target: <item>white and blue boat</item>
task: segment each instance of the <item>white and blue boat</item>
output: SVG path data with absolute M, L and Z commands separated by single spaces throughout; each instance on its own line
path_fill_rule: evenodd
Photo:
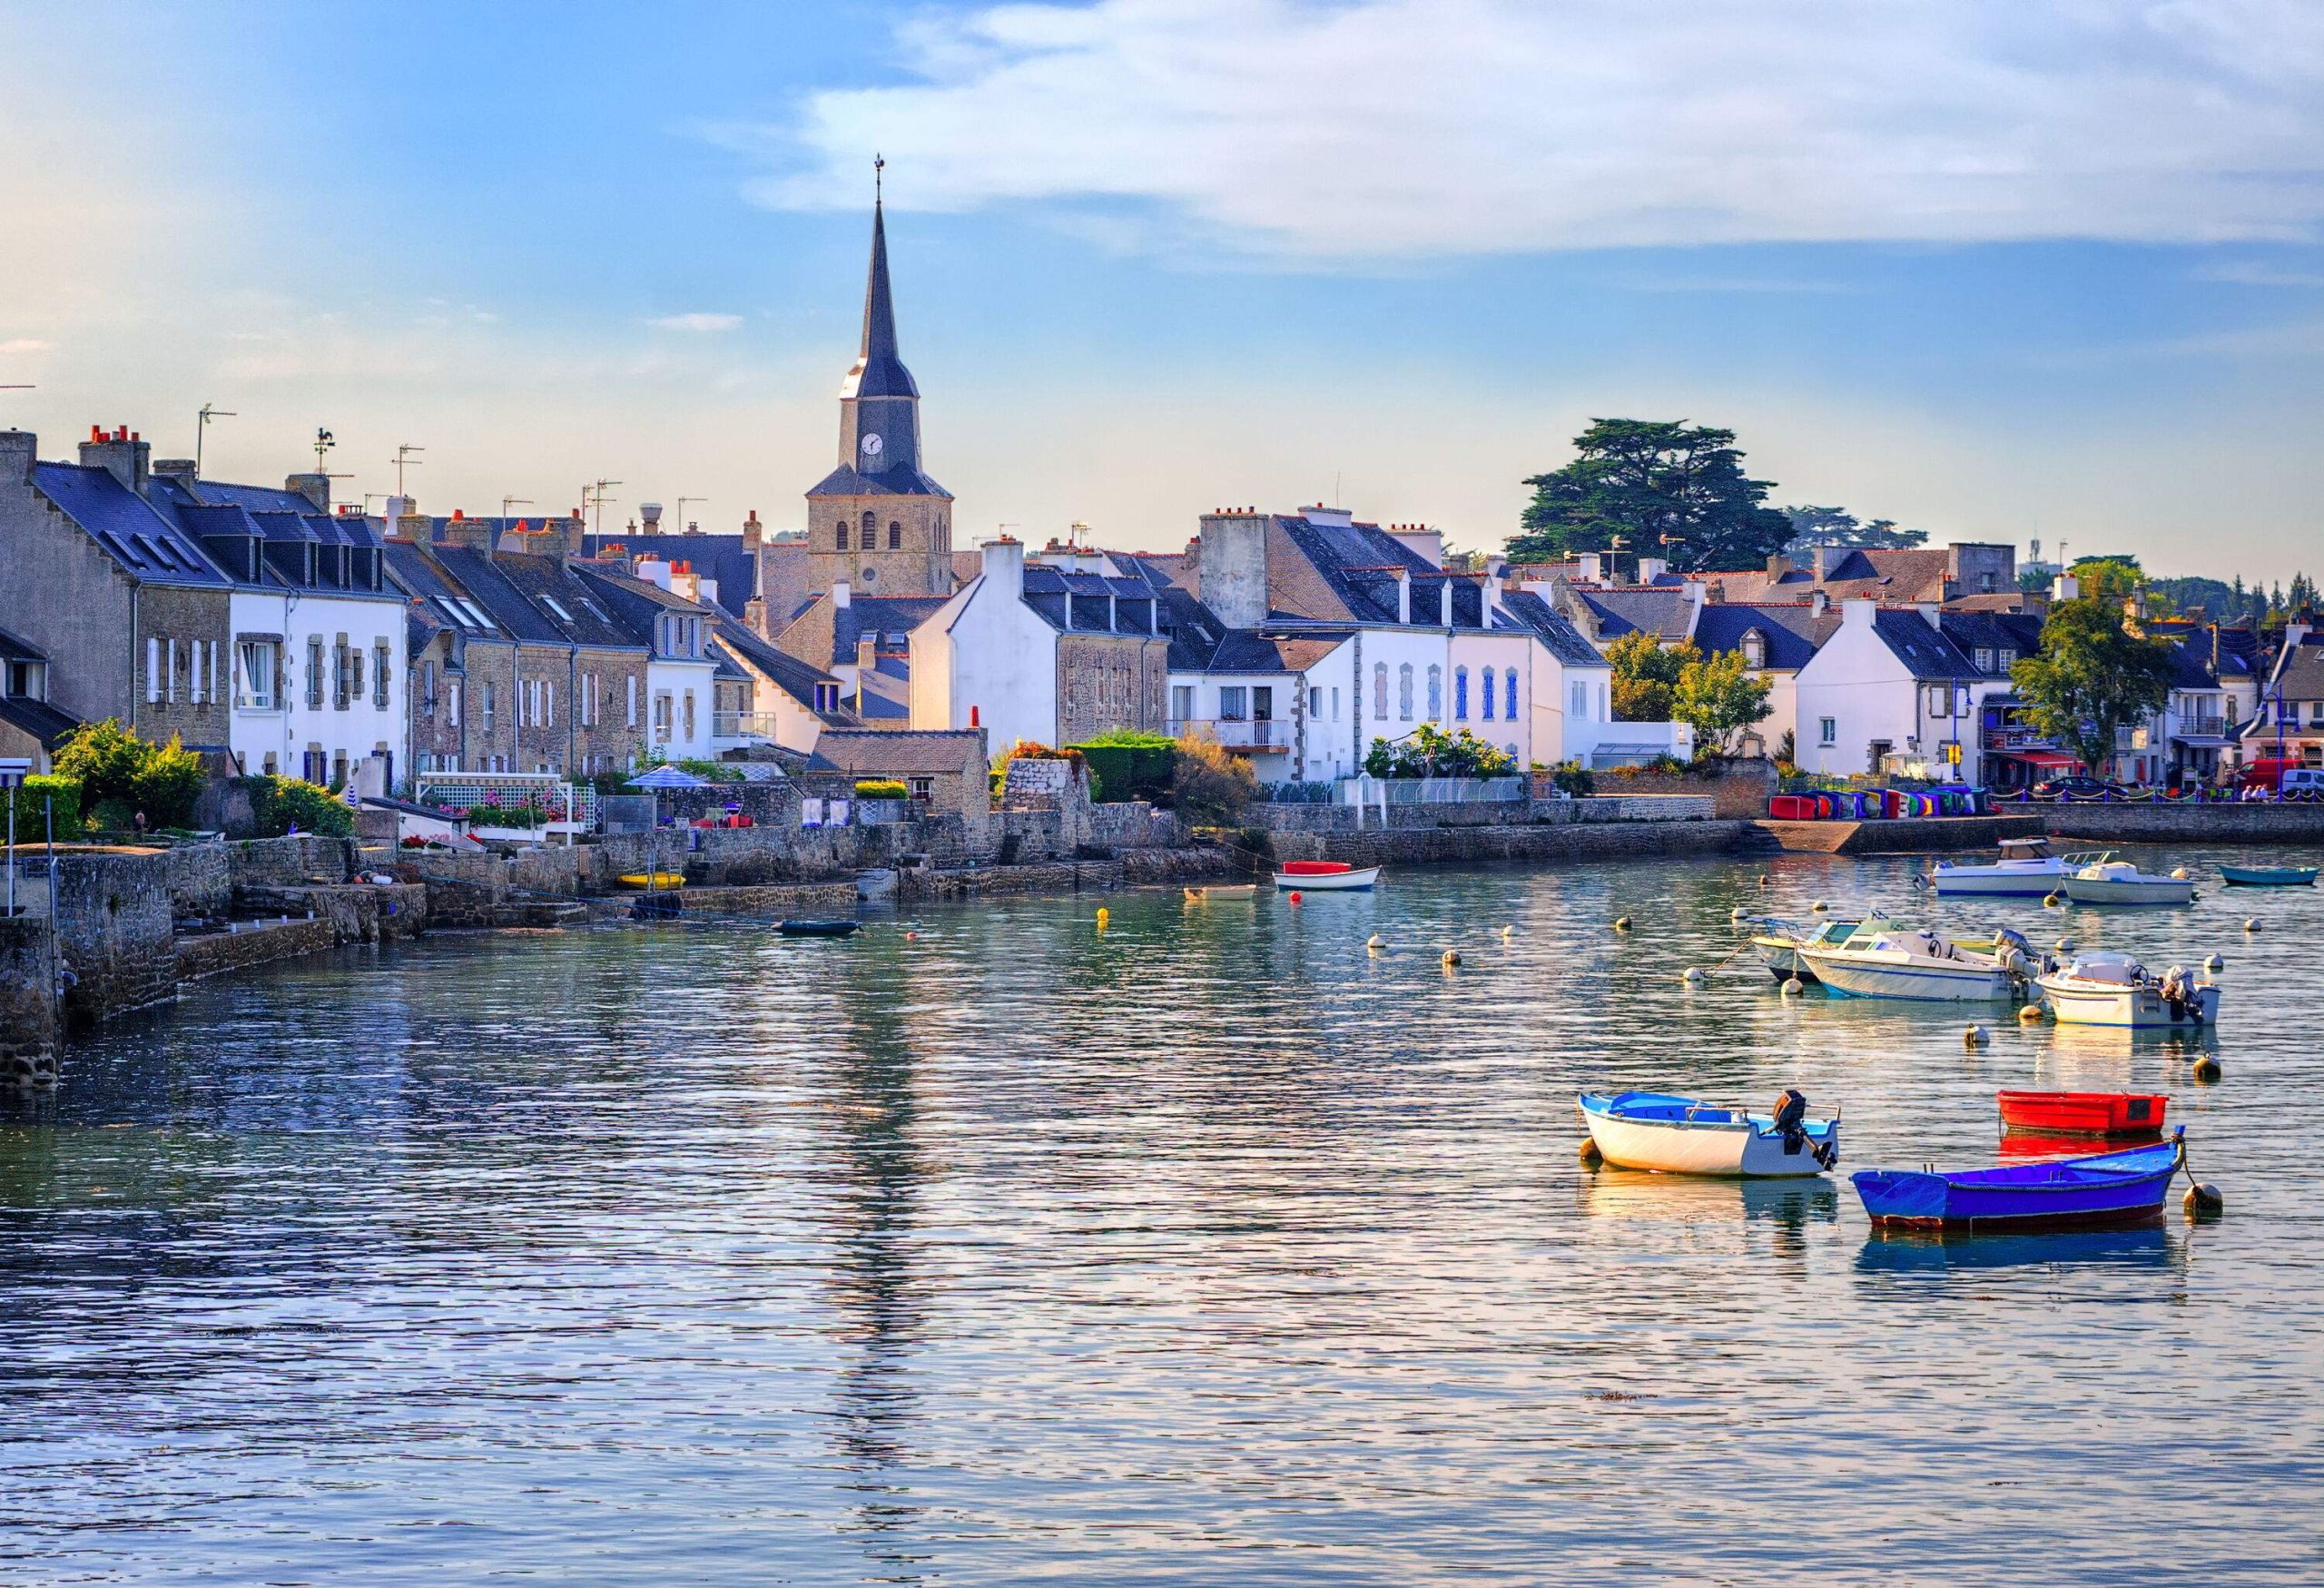
M 1983 864 L 1964 864 L 1940 858 L 1928 879 L 1940 897 L 2043 897 L 2057 890 L 2067 865 L 2043 837 L 2002 839 L 1999 861 Z
M 1851 1177 L 1867 1214 L 1876 1227 L 1953 1230 L 2056 1228 L 2141 1222 L 2159 1217 L 2171 1179 L 2184 1161 L 2183 1127 L 2178 1127 L 2170 1141 L 2112 1153 L 2011 1165 L 1969 1171 L 1866 1169 Z
M 1771 1114 L 1753 1114 L 1673 1094 L 1626 1091 L 1615 1094 L 1583 1093 L 1577 1101 L 1582 1119 L 1603 1160 L 1618 1167 L 1675 1174 L 1751 1178 L 1795 1178 L 1822 1174 L 1838 1160 L 1839 1119 L 1808 1119 L 1805 1097 L 1796 1091 L 1784 1092 Z
M 1909 928 L 1881 916 L 1865 919 L 1842 942 L 1802 942 L 1797 949 L 1798 958 L 1829 991 L 1852 996 L 1943 1001 L 1999 1001 L 2013 998 L 2022 977 L 2003 957 L 1965 948 L 1933 932 Z M 2024 940 L 2005 932 L 2011 962 Z

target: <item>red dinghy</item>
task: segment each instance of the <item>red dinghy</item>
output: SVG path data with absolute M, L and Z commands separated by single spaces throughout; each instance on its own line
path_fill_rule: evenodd
M 2144 1138 L 2158 1137 L 2163 1130 L 2167 1097 L 2162 1094 L 2004 1090 L 1998 1093 L 2001 1119 L 2005 1129 L 2059 1136 Z
M 1349 863 L 1324 861 L 1294 860 L 1282 863 L 1279 868 L 1283 873 L 1295 876 L 1322 876 L 1346 873 L 1354 869 Z

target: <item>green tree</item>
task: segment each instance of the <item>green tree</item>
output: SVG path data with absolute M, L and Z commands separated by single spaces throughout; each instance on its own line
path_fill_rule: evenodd
M 1364 771 L 1376 777 L 1496 777 L 1513 775 L 1518 768 L 1513 755 L 1483 741 L 1465 727 L 1448 734 L 1432 724 L 1423 723 L 1413 734 L 1395 743 L 1376 736 L 1364 764 Z
M 1696 729 L 1698 748 L 1727 753 L 1738 733 L 1771 715 L 1769 682 L 1748 676 L 1740 652 L 1724 652 L 1708 658 L 1684 664 L 1676 686 L 1672 706 L 1673 719 L 1688 723 Z
M 1669 721 L 1672 717 L 1676 690 L 1687 665 L 1701 660 L 1701 651 L 1689 641 L 1667 648 L 1644 631 L 1632 630 L 1605 646 L 1604 654 L 1612 669 L 1611 706 L 1615 721 Z
M 208 783 L 208 774 L 199 755 L 186 749 L 174 734 L 166 745 L 150 746 L 135 783 L 135 801 L 152 828 L 190 826 L 194 817 L 196 804 Z
M 2168 698 L 2172 666 L 2165 646 L 2126 633 L 2119 608 L 2087 597 L 2053 605 L 2043 627 L 2038 653 L 2016 663 L 2011 675 L 2033 724 L 2067 747 L 2094 773 L 2100 773 L 2114 753 L 2118 729 L 2132 726 L 2160 709 Z
M 109 800 L 133 804 L 138 794 L 137 784 L 153 747 L 122 726 L 117 719 L 108 718 L 74 729 L 54 753 L 54 770 L 57 774 L 79 780 L 84 810 Z
M 1599 419 L 1574 441 L 1578 458 L 1560 469 L 1525 479 L 1536 493 L 1521 517 L 1521 531 L 1506 545 L 1512 561 L 1558 560 L 1578 552 L 1610 549 L 1618 541 L 1636 553 L 1662 556 L 1686 569 L 1758 566 L 1793 538 L 1792 520 L 1764 503 L 1770 483 L 1747 478 L 1733 431 L 1675 422 Z
M 1864 548 L 1907 548 L 1923 545 L 1927 540 L 1926 531 L 1900 529 L 1892 519 L 1875 519 L 1866 524 L 1841 508 L 1801 505 L 1786 507 L 1780 509 L 1792 524 L 1794 538 L 1786 550 L 1797 551 L 1820 545 Z
M 2078 598 L 2098 601 L 2119 609 L 2146 581 L 2136 557 L 2108 556 L 2078 558 L 2068 570 L 2076 582 Z

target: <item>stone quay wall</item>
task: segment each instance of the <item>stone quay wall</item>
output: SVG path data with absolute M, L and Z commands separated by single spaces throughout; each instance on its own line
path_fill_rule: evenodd
M 1592 795 L 1575 798 L 1524 798 L 1502 802 L 1389 804 L 1386 831 L 1422 831 L 1464 827 L 1485 828 L 1611 823 L 1659 823 L 1711 820 L 1717 815 L 1717 801 L 1708 794 L 1633 794 Z M 1262 803 L 1252 804 L 1243 819 L 1246 827 L 1273 833 L 1339 834 L 1382 831 L 1382 813 L 1377 805 L 1361 809 L 1343 804 Z
M 56 968 L 46 916 L 0 917 L 0 1079 L 43 1085 L 54 1080 L 59 1028 Z
M 176 972 L 181 983 L 247 969 L 273 961 L 320 952 L 331 948 L 340 941 L 332 921 L 321 917 L 238 924 L 233 930 L 181 938 L 177 943 Z
M 1698 819 L 1662 823 L 1569 822 L 1502 826 L 1473 826 L 1379 830 L 1345 833 L 1265 833 L 1265 855 L 1272 860 L 1330 860 L 1362 866 L 1495 861 L 1545 861 L 1610 858 L 1652 854 L 1718 853 L 1743 846 L 1753 824 L 1741 821 Z
M 2026 806 L 2027 817 L 2055 837 L 2106 843 L 2194 843 L 2229 844 L 2324 844 L 2324 804 L 2270 803 L 2190 804 L 2093 803 Z
M 56 949 L 71 975 L 63 1010 L 67 1025 L 79 1027 L 172 999 L 177 989 L 170 852 L 141 849 L 96 849 L 58 853 L 54 912 Z

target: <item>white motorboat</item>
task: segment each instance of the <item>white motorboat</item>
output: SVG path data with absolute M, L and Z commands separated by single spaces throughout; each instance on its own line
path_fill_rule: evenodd
M 2003 839 L 1999 845 L 2001 859 L 1990 864 L 1959 864 L 1948 859 L 1940 859 L 1929 878 L 1938 896 L 2041 897 L 2055 891 L 2065 870 L 2065 861 L 2055 853 L 2045 837 Z
M 1858 923 L 1854 920 L 1820 922 L 1812 932 L 1802 932 L 1794 923 L 1772 919 L 1759 922 L 1765 930 L 1749 939 L 1754 952 L 1778 982 L 1795 979 L 1813 984 L 1817 979 L 1814 971 L 1801 961 L 1798 951 L 1804 943 L 1827 942 L 1836 945 L 1846 941 Z
M 2216 1023 L 2221 990 L 2208 981 L 2195 981 L 2183 967 L 2173 966 L 2159 978 L 2128 954 L 2093 951 L 2038 977 L 2034 981 L 2059 1023 L 2142 1029 L 2191 1029 Z
M 1883 917 L 1866 919 L 1840 944 L 1801 944 L 1797 954 L 1829 990 L 1853 996 L 1955 1001 L 1999 1001 L 2013 997 L 2020 977 L 2002 957 L 1964 948 L 1935 932 L 1905 927 Z
M 1792 1178 L 1822 1174 L 1838 1159 L 1839 1120 L 1806 1119 L 1806 1099 L 1795 1090 L 1783 1093 L 1773 1113 L 1756 1115 L 1670 1094 L 1629 1091 L 1616 1094 L 1582 1094 L 1578 1100 L 1581 1116 L 1604 1161 L 1619 1167 L 1679 1174 L 1757 1178 Z
M 2191 903 L 2196 896 L 2193 879 L 2142 873 L 2135 864 L 2103 851 L 2094 854 L 2068 857 L 2062 885 L 2069 900 L 2082 904 L 2173 905 Z

